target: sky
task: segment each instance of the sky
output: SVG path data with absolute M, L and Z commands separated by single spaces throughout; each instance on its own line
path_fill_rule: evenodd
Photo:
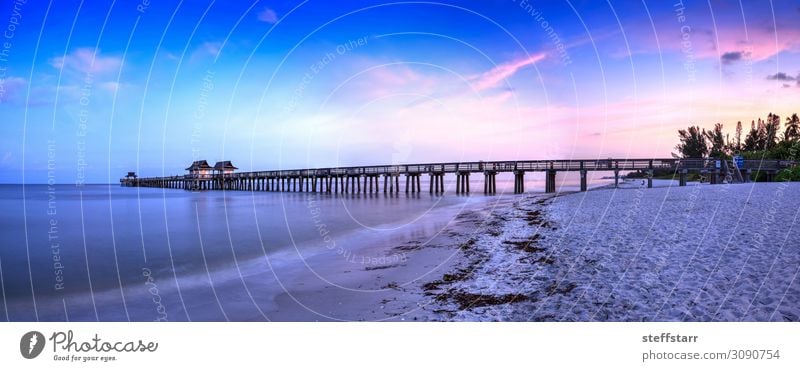
M 147 176 L 182 174 L 192 160 L 231 160 L 241 171 L 451 161 L 670 157 L 677 140 L 677 130 L 694 124 L 709 128 L 719 121 L 731 133 L 737 121 L 748 123 L 772 112 L 784 117 L 800 110 L 800 4 L 796 1 L 580 1 L 576 0 L 404 1 L 212 1 L 208 0 L 74 1 L 5 0 L 0 9 L 0 183 L 114 183 L 129 170 Z

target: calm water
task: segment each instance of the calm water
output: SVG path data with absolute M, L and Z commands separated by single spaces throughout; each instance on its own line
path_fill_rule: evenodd
M 418 196 L 393 196 L 377 195 L 337 196 L 294 193 L 207 192 L 95 185 L 78 188 L 70 185 L 0 185 L 0 213 L 3 243 L 0 247 L 0 280 L 3 300 L 0 318 L 13 321 L 45 320 L 52 321 L 77 320 L 150 321 L 161 317 L 159 311 L 168 312 L 169 320 L 257 319 L 263 308 L 253 304 L 269 302 L 269 297 L 280 291 L 275 279 L 282 272 L 302 267 L 306 259 L 326 254 L 337 257 L 336 250 L 355 251 L 364 247 L 384 249 L 413 240 L 421 241 L 437 233 L 460 212 L 498 199 L 477 194 L 483 184 L 474 182 L 471 196 L 455 196 L 452 183 L 446 186 L 451 191 L 442 198 L 423 193 Z M 543 189 L 543 184 L 535 180 L 527 183 L 528 189 Z M 513 186 L 504 181 L 498 185 L 498 191 L 509 190 Z M 338 255 L 341 264 L 352 264 L 341 251 Z M 575 189 L 574 181 L 568 181 L 561 190 Z

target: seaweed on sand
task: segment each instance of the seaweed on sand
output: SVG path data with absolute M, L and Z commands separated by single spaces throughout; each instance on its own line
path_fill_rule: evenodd
M 546 291 L 547 295 L 562 294 L 562 295 L 567 294 L 573 290 L 578 286 L 573 282 L 563 285 L 557 283 L 553 283 L 547 287 Z
M 535 210 L 533 211 L 528 211 L 523 218 L 530 226 L 540 226 L 545 228 L 550 226 L 550 222 L 544 219 L 543 215 L 541 210 Z
M 436 296 L 436 299 L 440 301 L 448 301 L 451 299 L 459 306 L 459 310 L 488 306 L 528 301 L 531 299 L 528 295 L 517 294 L 491 295 L 487 294 L 478 294 L 461 291 L 452 291 L 440 294 Z
M 458 247 L 462 250 L 468 250 L 474 247 L 475 243 L 477 242 L 475 238 L 470 238 L 465 242 Z
M 460 269 L 454 273 L 447 273 L 443 275 L 442 279 L 430 282 L 423 285 L 423 289 L 426 291 L 432 291 L 440 289 L 440 286 L 444 284 L 449 284 L 454 282 L 466 280 L 472 273 L 472 271 L 468 269 Z
M 515 241 L 505 240 L 501 243 L 511 245 L 525 252 L 532 253 L 544 251 L 545 249 L 538 246 L 536 242 L 543 237 L 537 233 L 525 240 L 521 241 Z

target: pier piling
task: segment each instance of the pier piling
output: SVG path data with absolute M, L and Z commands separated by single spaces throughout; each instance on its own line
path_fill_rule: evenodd
M 558 173 L 554 170 L 547 170 L 546 173 L 545 189 L 545 193 L 555 193 L 556 191 L 556 173 Z
M 484 171 L 484 194 L 491 195 L 496 193 L 496 175 L 497 171 L 491 170 L 493 171 Z
M 588 178 L 588 174 L 587 170 L 581 170 L 580 173 L 580 191 L 584 192 L 587 191 L 588 187 L 588 183 L 587 178 Z
M 520 170 L 516 170 L 515 172 L 514 170 L 514 193 L 516 194 L 520 194 L 524 193 L 524 176 L 525 172 Z

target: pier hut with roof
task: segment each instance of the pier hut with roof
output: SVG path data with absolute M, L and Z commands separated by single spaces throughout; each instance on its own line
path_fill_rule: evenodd
M 215 187 L 218 189 L 227 189 L 231 188 L 231 183 L 230 179 L 232 175 L 238 168 L 233 165 L 231 161 L 219 161 L 214 164 L 213 170 L 215 179 Z
M 185 169 L 189 172 L 188 176 L 189 175 L 201 178 L 206 177 L 212 175 L 213 168 L 210 166 L 206 160 L 200 160 L 198 161 L 194 161 L 190 166 Z

